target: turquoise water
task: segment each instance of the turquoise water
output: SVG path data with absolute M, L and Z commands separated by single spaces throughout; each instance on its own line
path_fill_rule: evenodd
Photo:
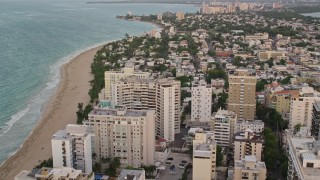
M 150 24 L 120 20 L 116 19 L 116 15 L 123 15 L 130 11 L 134 14 L 143 14 L 158 13 L 168 11 L 181 11 L 196 12 L 199 8 L 189 5 L 155 4 L 87 4 L 84 2 L 38 1 L 28 1 L 0 2 L 0 103 L 0 163 L 4 161 L 8 156 L 16 151 L 35 126 L 41 115 L 42 108 L 47 100 L 53 93 L 59 81 L 59 69 L 61 65 L 80 52 L 93 46 L 108 41 L 123 38 L 126 32 L 131 35 L 138 35 L 156 28 L 156 27 Z

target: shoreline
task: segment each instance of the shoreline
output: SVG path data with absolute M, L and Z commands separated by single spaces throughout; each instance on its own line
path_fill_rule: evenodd
M 51 138 L 54 133 L 60 129 L 64 129 L 67 124 L 76 124 L 76 118 L 77 104 L 81 102 L 87 105 L 90 101 L 90 97 L 88 93 L 91 86 L 89 82 L 93 79 L 93 75 L 91 72 L 91 64 L 96 53 L 99 50 L 105 45 L 111 42 L 117 41 L 119 40 L 112 40 L 97 44 L 73 56 L 67 61 L 63 63 L 60 68 L 60 77 L 59 82 L 53 94 L 51 95 L 43 106 L 41 115 L 35 126 L 28 136 L 16 151 L 0 164 L 0 179 L 13 179 L 17 174 L 23 170 L 30 170 L 41 161 L 46 160 L 52 156 L 51 142 Z M 156 28 L 161 30 L 165 28 L 153 22 L 141 21 L 137 21 L 139 22 L 152 24 Z M 79 89 L 75 84 L 82 84 L 85 88 Z M 59 106 L 63 103 L 60 101 L 64 101 L 68 104 L 73 103 L 73 105 L 67 105 Z M 70 94 L 74 96 L 80 96 L 81 92 L 81 97 L 70 98 L 67 94 Z M 70 71 L 79 71 L 75 74 L 70 75 Z M 54 123 L 49 121 L 53 119 L 59 119 Z M 84 79 L 79 77 L 79 75 L 84 76 Z M 82 73 L 84 69 L 87 73 Z M 74 102 L 69 102 L 71 98 Z M 71 88 L 72 84 L 76 86 Z M 143 34 L 137 35 L 142 37 Z M 37 149 L 33 151 L 35 146 Z M 64 116 L 70 117 L 68 119 Z
M 90 99 L 88 92 L 91 87 L 89 81 L 93 79 L 91 72 L 91 64 L 97 51 L 110 41 L 107 42 L 98 45 L 82 52 L 75 56 L 74 56 L 60 67 L 60 80 L 54 92 L 44 105 L 43 111 L 35 126 L 28 136 L 14 154 L 7 158 L 0 166 L 0 179 L 14 179 L 14 176 L 18 174 L 22 170 L 30 170 L 41 161 L 46 160 L 52 156 L 51 149 L 51 137 L 57 130 L 65 128 L 65 124 L 76 123 L 77 102 L 89 103 Z

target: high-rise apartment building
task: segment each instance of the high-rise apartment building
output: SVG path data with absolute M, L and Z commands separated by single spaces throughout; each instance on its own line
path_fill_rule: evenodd
M 180 132 L 180 81 L 176 81 L 172 79 L 157 79 L 156 82 L 157 89 L 156 96 L 156 134 L 159 136 L 164 138 L 169 141 L 174 141 L 175 134 Z
M 252 120 L 253 120 L 255 116 L 256 106 L 255 92 L 257 80 L 255 76 L 250 76 L 247 70 L 237 70 L 234 74 L 230 74 L 229 77 L 229 91 L 228 106 L 228 110 L 236 113 L 239 119 Z
M 234 143 L 234 159 L 237 160 L 242 160 L 247 155 L 254 155 L 258 161 L 261 161 L 261 156 L 263 148 L 262 146 L 263 144 L 263 140 L 260 134 L 257 134 L 252 131 L 253 130 L 248 129 L 243 132 L 237 133 L 235 134 Z
M 123 78 L 111 85 L 111 103 L 115 105 L 124 105 L 128 108 L 126 109 L 144 110 L 148 110 L 150 109 L 155 110 L 156 108 L 156 88 L 157 88 L 155 80 L 146 79 L 142 79 L 138 77 L 134 76 L 128 76 L 130 77 Z
M 149 73 L 147 72 L 136 72 L 133 67 L 126 67 L 119 71 L 107 71 L 106 70 L 104 80 L 105 78 L 105 98 L 106 100 L 110 100 L 111 98 L 111 85 L 119 81 L 120 79 L 131 76 L 135 76 L 141 79 L 149 79 Z
M 232 141 L 233 141 L 234 131 L 235 127 L 233 126 L 236 124 L 237 120 L 237 116 L 234 112 L 220 109 L 215 113 L 213 114 L 212 119 L 212 129 L 214 133 L 214 138 L 216 141 L 217 145 L 223 146 L 224 147 L 228 147 L 230 146 Z
M 246 179 L 251 180 L 265 180 L 267 177 L 267 171 L 265 163 L 263 162 L 258 161 L 255 156 L 249 155 L 250 156 L 246 156 L 241 160 L 235 160 L 234 170 L 234 174 L 233 179 L 236 180 Z
M 311 129 L 312 123 L 312 117 L 313 105 L 316 100 L 320 100 L 320 93 L 314 90 L 313 88 L 309 87 L 303 87 L 300 91 L 300 97 L 296 98 L 291 98 L 290 104 L 289 125 L 289 129 L 293 130 L 296 125 L 299 124 L 306 126 L 310 129 Z
M 73 168 L 78 170 L 82 170 L 82 172 L 88 173 L 92 173 L 92 160 L 91 139 L 92 135 L 88 127 L 84 125 L 68 124 L 64 130 L 60 130 L 56 132 L 53 136 L 51 140 L 52 144 L 53 167 L 57 168 L 66 167 Z
M 316 140 L 320 140 L 319 136 L 320 134 L 320 101 L 318 100 L 316 101 L 315 101 L 313 105 L 312 118 L 311 134 Z
M 192 97 L 191 103 L 192 101 L 191 108 L 191 121 L 208 122 L 210 121 L 211 117 L 212 96 L 212 92 L 211 85 L 206 85 L 208 84 L 204 81 L 197 82 L 199 83 L 194 82 L 191 88 L 192 94 L 191 98 Z
M 142 165 L 154 165 L 155 143 L 155 114 L 153 110 L 129 110 L 124 106 L 118 106 L 114 109 L 104 108 L 95 108 L 89 115 L 89 119 L 83 123 L 90 126 L 94 134 L 94 140 L 95 144 L 94 149 L 98 159 L 105 157 L 119 157 L 122 164 L 130 165 L 135 167 L 139 167 Z
M 214 139 L 214 134 L 211 132 L 196 132 L 193 141 L 193 166 L 192 179 L 201 180 L 209 180 L 216 179 L 216 142 Z
M 145 79 L 141 79 L 137 77 L 127 77 L 120 80 L 112 85 L 111 89 L 111 93 L 112 97 L 111 100 L 113 104 L 118 105 L 125 105 L 129 109 L 142 110 L 146 110 L 150 109 L 156 111 L 156 135 L 164 138 L 169 141 L 174 141 L 175 134 L 180 132 L 180 82 L 170 78 L 164 78 L 155 80 Z

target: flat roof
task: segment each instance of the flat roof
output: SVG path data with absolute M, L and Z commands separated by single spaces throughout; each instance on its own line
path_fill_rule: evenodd
M 138 177 L 135 179 L 140 179 L 140 177 L 144 172 L 144 170 L 133 170 L 123 169 L 117 179 L 118 180 L 126 180 L 124 179 L 128 180 L 127 179 L 128 174 L 129 176 L 133 176 Z
M 95 108 L 94 110 L 90 112 L 90 115 L 102 115 L 119 116 L 126 116 L 133 117 L 146 116 L 147 112 L 148 111 L 140 110 L 129 110 L 127 109 L 123 111 L 125 111 L 124 115 L 118 115 L 117 113 L 118 109 L 108 108 Z

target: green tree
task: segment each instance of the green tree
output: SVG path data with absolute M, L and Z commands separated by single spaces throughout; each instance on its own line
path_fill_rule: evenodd
M 217 144 L 216 158 L 216 166 L 222 166 L 223 156 L 222 151 L 222 147 L 218 145 Z
M 171 71 L 171 72 L 174 78 L 175 76 L 176 78 L 176 68 L 173 68 Z
M 82 124 L 82 120 L 83 121 L 85 117 L 83 107 L 83 103 L 78 103 L 78 107 L 77 105 L 78 109 L 77 113 L 76 111 L 77 119 L 77 124 Z
M 258 81 L 256 85 L 256 91 L 259 92 L 264 90 L 266 84 L 267 86 L 268 82 L 264 79 L 263 79 L 259 81 Z

